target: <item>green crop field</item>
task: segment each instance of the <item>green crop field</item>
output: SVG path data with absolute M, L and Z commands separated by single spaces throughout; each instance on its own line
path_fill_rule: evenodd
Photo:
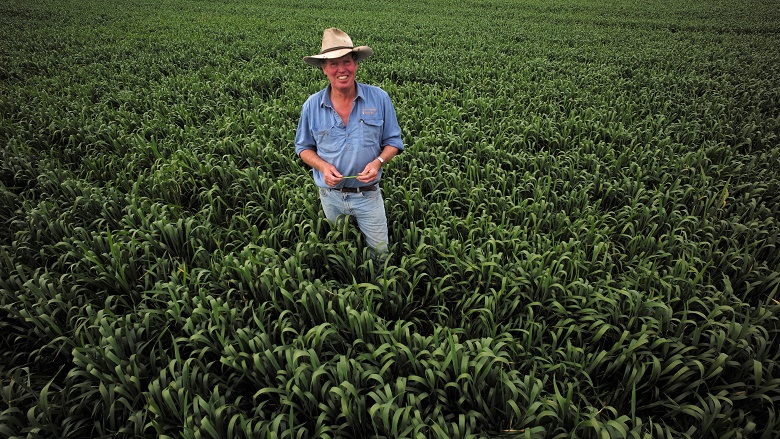
M 0 438 L 763 438 L 777 438 L 780 422 L 780 2 L 773 0 L 465 0 L 397 1 L 213 0 L 0 0 Z M 356 44 L 372 46 L 375 55 L 359 65 L 358 80 L 385 88 L 395 105 L 407 150 L 386 166 L 383 184 L 393 256 L 381 279 L 373 281 L 368 249 L 355 226 L 331 226 L 325 219 L 309 169 L 294 153 L 295 130 L 304 99 L 327 85 L 324 75 L 301 60 L 319 51 L 323 28 L 345 29 Z

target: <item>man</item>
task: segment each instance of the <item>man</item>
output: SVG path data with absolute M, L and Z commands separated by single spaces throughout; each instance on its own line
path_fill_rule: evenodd
M 404 149 L 394 107 L 387 93 L 378 87 L 358 83 L 355 78 L 359 62 L 373 54 L 373 50 L 367 46 L 355 47 L 347 34 L 337 28 L 329 28 L 323 32 L 321 53 L 303 58 L 305 62 L 321 69 L 330 82 L 326 88 L 310 96 L 303 105 L 295 140 L 296 152 L 306 164 L 312 167 L 315 184 L 319 187 L 320 201 L 329 222 L 338 223 L 350 215 L 355 219 L 369 246 L 376 277 L 387 261 L 389 254 L 389 241 L 384 203 L 379 185 L 383 166 Z

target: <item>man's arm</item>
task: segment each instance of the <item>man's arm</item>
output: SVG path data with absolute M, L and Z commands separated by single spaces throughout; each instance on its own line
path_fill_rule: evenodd
M 368 163 L 362 172 L 358 174 L 357 180 L 366 183 L 373 181 L 378 177 L 379 169 L 388 162 L 400 152 L 400 150 L 394 146 L 386 145 L 383 148 L 378 158 Z
M 384 146 L 380 155 L 381 160 L 382 164 L 386 164 L 401 151 L 396 147 L 387 145 Z
M 314 150 L 307 149 L 300 152 L 300 157 L 305 163 L 311 167 L 320 171 L 323 175 L 325 183 L 332 187 L 340 183 L 342 179 L 342 174 L 331 164 L 320 158 Z

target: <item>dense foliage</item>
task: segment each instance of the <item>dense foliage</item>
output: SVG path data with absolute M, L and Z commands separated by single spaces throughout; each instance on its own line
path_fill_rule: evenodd
M 640 2 L 625 0 L 343 1 L 103 1 L 0 0 L 0 437 L 330 437 L 334 438 L 469 437 L 773 437 L 780 428 L 780 111 L 780 10 L 774 1 L 677 0 Z M 300 60 L 319 49 L 322 28 L 344 28 L 358 44 L 372 45 L 376 55 L 360 65 L 359 80 L 384 87 L 395 102 L 408 150 L 388 164 L 383 184 L 394 256 L 382 279 L 371 283 L 368 251 L 355 227 L 334 228 L 324 219 L 308 168 L 294 155 L 293 140 L 301 103 L 327 83 L 323 75 Z

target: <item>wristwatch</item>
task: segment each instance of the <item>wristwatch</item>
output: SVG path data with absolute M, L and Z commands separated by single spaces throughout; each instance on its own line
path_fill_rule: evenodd
M 379 155 L 376 159 L 380 161 L 380 164 L 384 164 L 385 162 Z

